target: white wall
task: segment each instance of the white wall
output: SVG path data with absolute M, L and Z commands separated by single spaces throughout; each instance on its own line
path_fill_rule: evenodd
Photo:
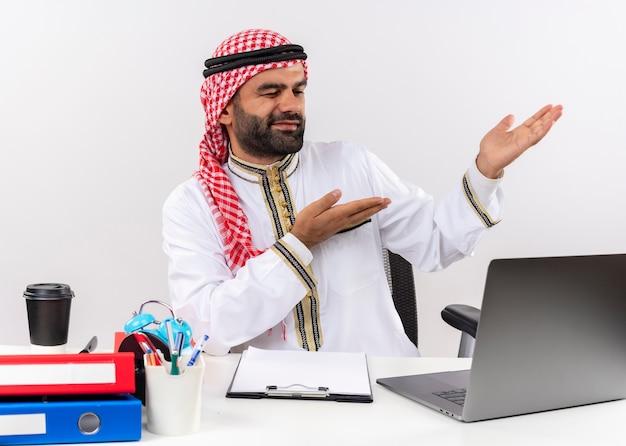
M 458 302 L 479 305 L 487 266 L 490 259 L 500 257 L 626 252 L 626 178 L 626 123 L 625 4 L 620 0 L 503 1 L 499 0 L 363 1 L 156 1 L 16 0 L 0 2 L 0 295 L 5 320 L 0 329 L 0 344 L 28 343 L 25 305 L 21 296 L 27 284 L 45 281 L 66 282 L 75 290 L 69 344 L 79 347 L 94 333 L 105 348 L 113 346 L 113 335 L 145 299 L 167 300 L 166 260 L 161 250 L 160 206 L 172 187 L 190 177 L 197 164 L 197 146 L 203 132 L 203 113 L 198 99 L 204 61 L 223 38 L 246 27 L 272 27 L 306 48 L 310 65 L 307 138 L 317 140 L 350 139 L 367 146 L 401 174 L 439 198 L 458 182 L 476 153 L 480 137 L 508 113 L 514 113 L 520 122 L 545 103 L 564 103 L 565 115 L 546 139 L 507 170 L 504 186 L 508 201 L 506 218 L 478 247 L 475 256 L 436 274 L 418 273 L 421 348 L 424 355 L 454 356 L 459 336 L 440 321 L 439 312 L 446 303 Z

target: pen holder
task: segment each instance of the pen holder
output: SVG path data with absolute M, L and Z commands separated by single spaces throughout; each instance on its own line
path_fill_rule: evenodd
M 135 375 L 136 389 L 133 395 L 140 400 L 145 407 L 145 378 L 144 351 L 138 342 L 137 333 L 134 333 L 129 335 L 125 335 L 120 341 L 116 348 L 120 352 L 132 352 L 135 356 Z M 141 333 L 147 338 L 154 347 L 164 353 L 165 359 L 169 361 L 170 359 L 169 349 L 165 343 L 157 337 L 150 333 Z
M 201 416 L 202 386 L 205 366 L 204 359 L 200 356 L 192 366 L 185 366 L 187 358 L 182 358 L 180 370 L 180 374 L 172 376 L 170 363 L 166 362 L 162 365 L 149 365 L 147 356 L 144 356 L 146 387 L 145 391 L 147 419 L 147 430 L 155 434 L 173 436 L 191 434 L 199 430 L 201 422 Z

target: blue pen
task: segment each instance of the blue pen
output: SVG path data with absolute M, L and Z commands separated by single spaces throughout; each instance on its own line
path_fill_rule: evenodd
M 175 345 L 174 350 L 179 353 L 181 353 L 184 340 L 184 333 L 180 332 L 178 332 L 176 336 Z
M 195 363 L 203 348 L 206 342 L 209 338 L 209 337 L 206 333 L 202 338 L 194 347 L 193 351 L 189 360 L 187 364 L 187 366 L 191 366 Z

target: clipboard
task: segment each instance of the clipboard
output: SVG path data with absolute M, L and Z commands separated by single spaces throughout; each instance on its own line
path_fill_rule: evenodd
M 317 352 L 278 350 L 267 350 L 249 347 L 242 354 L 226 394 L 230 398 L 245 398 L 258 399 L 262 398 L 316 400 L 371 403 L 373 398 L 366 353 Z

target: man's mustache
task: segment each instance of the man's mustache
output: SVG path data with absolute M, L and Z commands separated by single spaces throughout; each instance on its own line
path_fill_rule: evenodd
M 299 125 L 303 125 L 304 121 L 303 117 L 300 114 L 296 113 L 281 113 L 281 114 L 273 116 L 271 116 L 268 120 L 268 125 L 272 125 L 277 122 L 286 120 L 297 121 L 298 121 Z

